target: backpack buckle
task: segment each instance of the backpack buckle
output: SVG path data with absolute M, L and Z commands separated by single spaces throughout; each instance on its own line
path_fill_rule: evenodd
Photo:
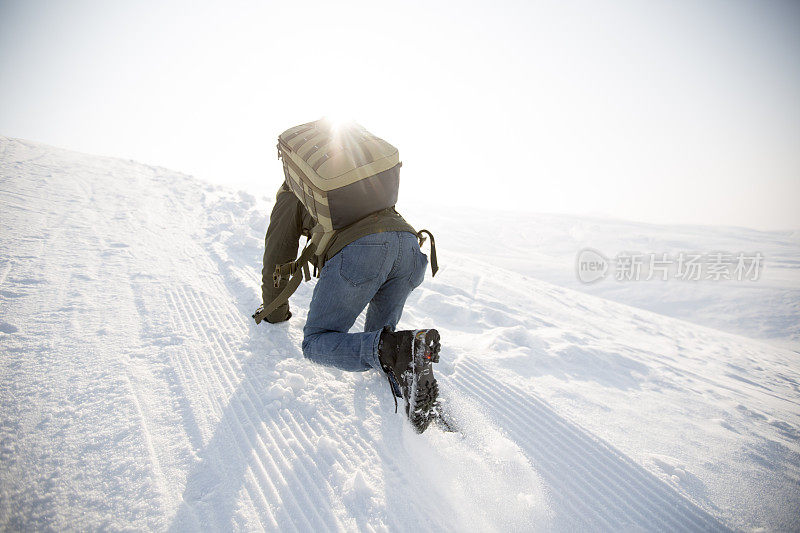
M 280 284 L 284 281 L 288 281 L 294 273 L 295 269 L 295 262 L 290 262 L 276 266 L 272 276 L 274 288 L 279 288 Z

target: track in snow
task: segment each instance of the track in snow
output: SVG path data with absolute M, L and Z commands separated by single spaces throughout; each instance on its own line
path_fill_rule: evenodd
M 461 359 L 452 380 L 458 389 L 498 416 L 498 422 L 515 442 L 519 444 L 548 484 L 557 519 L 555 529 L 617 529 L 683 531 L 724 531 L 729 529 L 612 447 L 560 416 L 546 403 L 531 393 L 525 393 L 494 378 L 475 361 Z
M 1 473 L 0 528 L 91 529 L 343 531 L 462 530 L 726 530 L 713 513 L 732 523 L 736 507 L 669 485 L 653 473 L 671 457 L 648 469 L 618 442 L 562 415 L 546 390 L 528 391 L 523 385 L 534 382 L 575 390 L 578 405 L 592 405 L 576 392 L 584 388 L 603 397 L 610 422 L 631 432 L 647 430 L 628 421 L 617 403 L 625 394 L 662 401 L 677 410 L 708 397 L 734 401 L 734 415 L 713 427 L 715 439 L 773 430 L 768 438 L 745 443 L 779 452 L 758 463 L 769 474 L 794 476 L 796 421 L 781 408 L 769 412 L 762 398 L 787 403 L 785 388 L 799 381 L 791 368 L 761 363 L 781 380 L 741 383 L 746 367 L 719 376 L 718 367 L 689 366 L 690 359 L 731 365 L 765 358 L 762 347 L 741 347 L 721 337 L 707 343 L 696 330 L 538 282 L 502 287 L 469 265 L 429 280 L 410 300 L 401 327 L 429 321 L 441 327 L 446 340 L 439 372 L 442 388 L 465 432 L 464 438 L 432 430 L 417 436 L 394 410 L 385 381 L 376 373 L 351 374 L 310 364 L 300 355 L 301 327 L 314 284 L 304 284 L 293 298 L 294 317 L 288 324 L 255 326 L 249 316 L 258 301 L 261 247 L 269 206 L 244 193 L 231 193 L 164 170 L 111 159 L 85 156 L 0 138 L 0 200 L 4 207 L 3 254 L 0 258 L 0 341 L 2 345 L 0 448 Z M 795 501 L 776 484 L 772 493 L 786 497 L 787 508 Z M 701 412 L 695 426 L 708 423 Z

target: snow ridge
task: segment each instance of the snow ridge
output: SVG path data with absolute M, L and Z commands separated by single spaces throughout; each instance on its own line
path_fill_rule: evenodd
M 411 295 L 400 327 L 439 327 L 445 346 L 437 370 L 442 394 L 464 435 L 429 430 L 421 437 L 396 413 L 385 380 L 375 372 L 352 374 L 311 364 L 300 353 L 301 332 L 314 283 L 303 284 L 292 300 L 294 316 L 287 324 L 255 326 L 249 315 L 259 302 L 260 260 L 271 199 L 210 186 L 165 169 L 69 152 L 0 136 L 0 403 L 0 529 L 89 529 L 331 531 L 404 531 L 657 530 L 722 531 L 731 528 L 796 529 L 800 470 L 797 353 L 607 301 L 495 268 L 486 276 L 485 262 L 449 249 L 447 230 L 436 232 L 443 270 Z
M 554 526 L 558 529 L 620 529 L 645 527 L 657 530 L 694 531 L 725 530 L 723 525 L 612 447 L 556 413 L 545 403 L 533 395 L 503 384 L 472 360 L 462 360 L 454 380 L 458 387 L 493 412 L 498 413 L 503 426 L 513 440 L 522 443 L 523 450 L 532 460 L 548 484 L 555 506 L 564 508 L 556 514 L 563 522 Z

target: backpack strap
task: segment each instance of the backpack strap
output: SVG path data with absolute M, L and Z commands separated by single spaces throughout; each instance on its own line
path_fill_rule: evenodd
M 422 234 L 427 234 L 429 237 L 431 242 L 430 245 L 430 254 L 431 252 L 430 261 L 431 269 L 433 278 L 439 270 L 438 264 L 434 236 L 427 230 L 423 229 L 418 232 L 417 235 L 419 242 L 421 248 L 427 238 Z
M 289 280 L 286 286 L 281 292 L 269 305 L 260 307 L 253 316 L 257 325 L 279 307 L 288 301 L 290 297 L 297 289 L 303 279 L 309 281 L 311 276 L 309 270 L 308 263 L 318 248 L 325 252 L 330 243 L 331 235 L 317 231 L 316 233 L 312 232 L 312 239 L 305 247 L 299 257 L 294 261 L 276 266 L 273 276 L 273 280 L 276 288 L 284 280 L 288 278 Z M 427 230 L 423 229 L 416 233 L 421 247 L 427 238 L 422 234 L 427 234 L 431 241 L 430 252 L 430 262 L 433 278 L 439 270 L 434 236 Z M 315 275 L 317 274 L 315 265 Z
M 281 292 L 269 305 L 260 307 L 253 316 L 257 325 L 265 318 L 279 307 L 288 301 L 290 297 L 297 289 L 303 279 L 310 280 L 310 275 L 308 266 L 308 262 L 313 255 L 316 247 L 313 242 L 305 247 L 301 254 L 295 261 L 277 266 L 273 275 L 273 280 L 276 287 L 285 279 L 289 278 L 287 285 Z

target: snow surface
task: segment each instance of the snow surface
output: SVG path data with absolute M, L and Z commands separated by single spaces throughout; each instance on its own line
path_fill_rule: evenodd
M 212 186 L 168 170 L 120 160 L 79 154 L 0 136 L 0 529 L 298 530 L 439 531 L 800 529 L 800 355 L 785 346 L 797 341 L 797 275 L 800 253 L 793 234 L 692 227 L 676 245 L 751 250 L 754 238 L 772 253 L 773 276 L 762 286 L 708 285 L 678 297 L 691 304 L 657 309 L 660 297 L 685 290 L 674 285 L 619 286 L 604 300 L 558 272 L 566 261 L 571 275 L 580 232 L 598 248 L 597 239 L 611 231 L 645 239 L 654 253 L 675 229 L 546 215 L 522 218 L 496 213 L 477 223 L 473 213 L 435 213 L 409 209 L 410 222 L 435 232 L 442 270 L 410 296 L 400 327 L 438 326 L 445 344 L 437 371 L 444 397 L 465 434 L 448 434 L 432 429 L 419 437 L 397 413 L 384 377 L 375 372 L 350 374 L 304 361 L 299 344 L 313 283 L 304 284 L 293 298 L 294 317 L 286 324 L 256 326 L 249 316 L 259 302 L 260 260 L 271 199 Z M 770 343 L 710 328 L 706 325 L 780 341 Z M 753 315 L 760 318 L 750 331 L 739 331 Z M 628 305 L 649 303 L 664 315 Z
M 446 239 L 442 254 L 455 251 L 491 268 L 496 265 L 519 274 L 713 328 L 764 340 L 795 350 L 800 350 L 800 231 L 762 231 L 738 227 L 664 226 L 619 220 L 551 214 L 524 214 L 462 209 L 455 213 L 433 209 L 420 210 L 413 207 L 403 209 L 437 228 L 447 228 L 440 239 Z M 592 284 L 581 283 L 577 277 L 575 264 L 578 251 L 586 248 L 598 250 L 611 259 L 618 253 L 667 254 L 674 260 L 679 253 L 760 253 L 767 259 L 757 281 L 714 280 L 682 281 L 674 279 L 674 264 L 669 281 L 660 280 L 617 281 L 611 271 L 606 279 Z

